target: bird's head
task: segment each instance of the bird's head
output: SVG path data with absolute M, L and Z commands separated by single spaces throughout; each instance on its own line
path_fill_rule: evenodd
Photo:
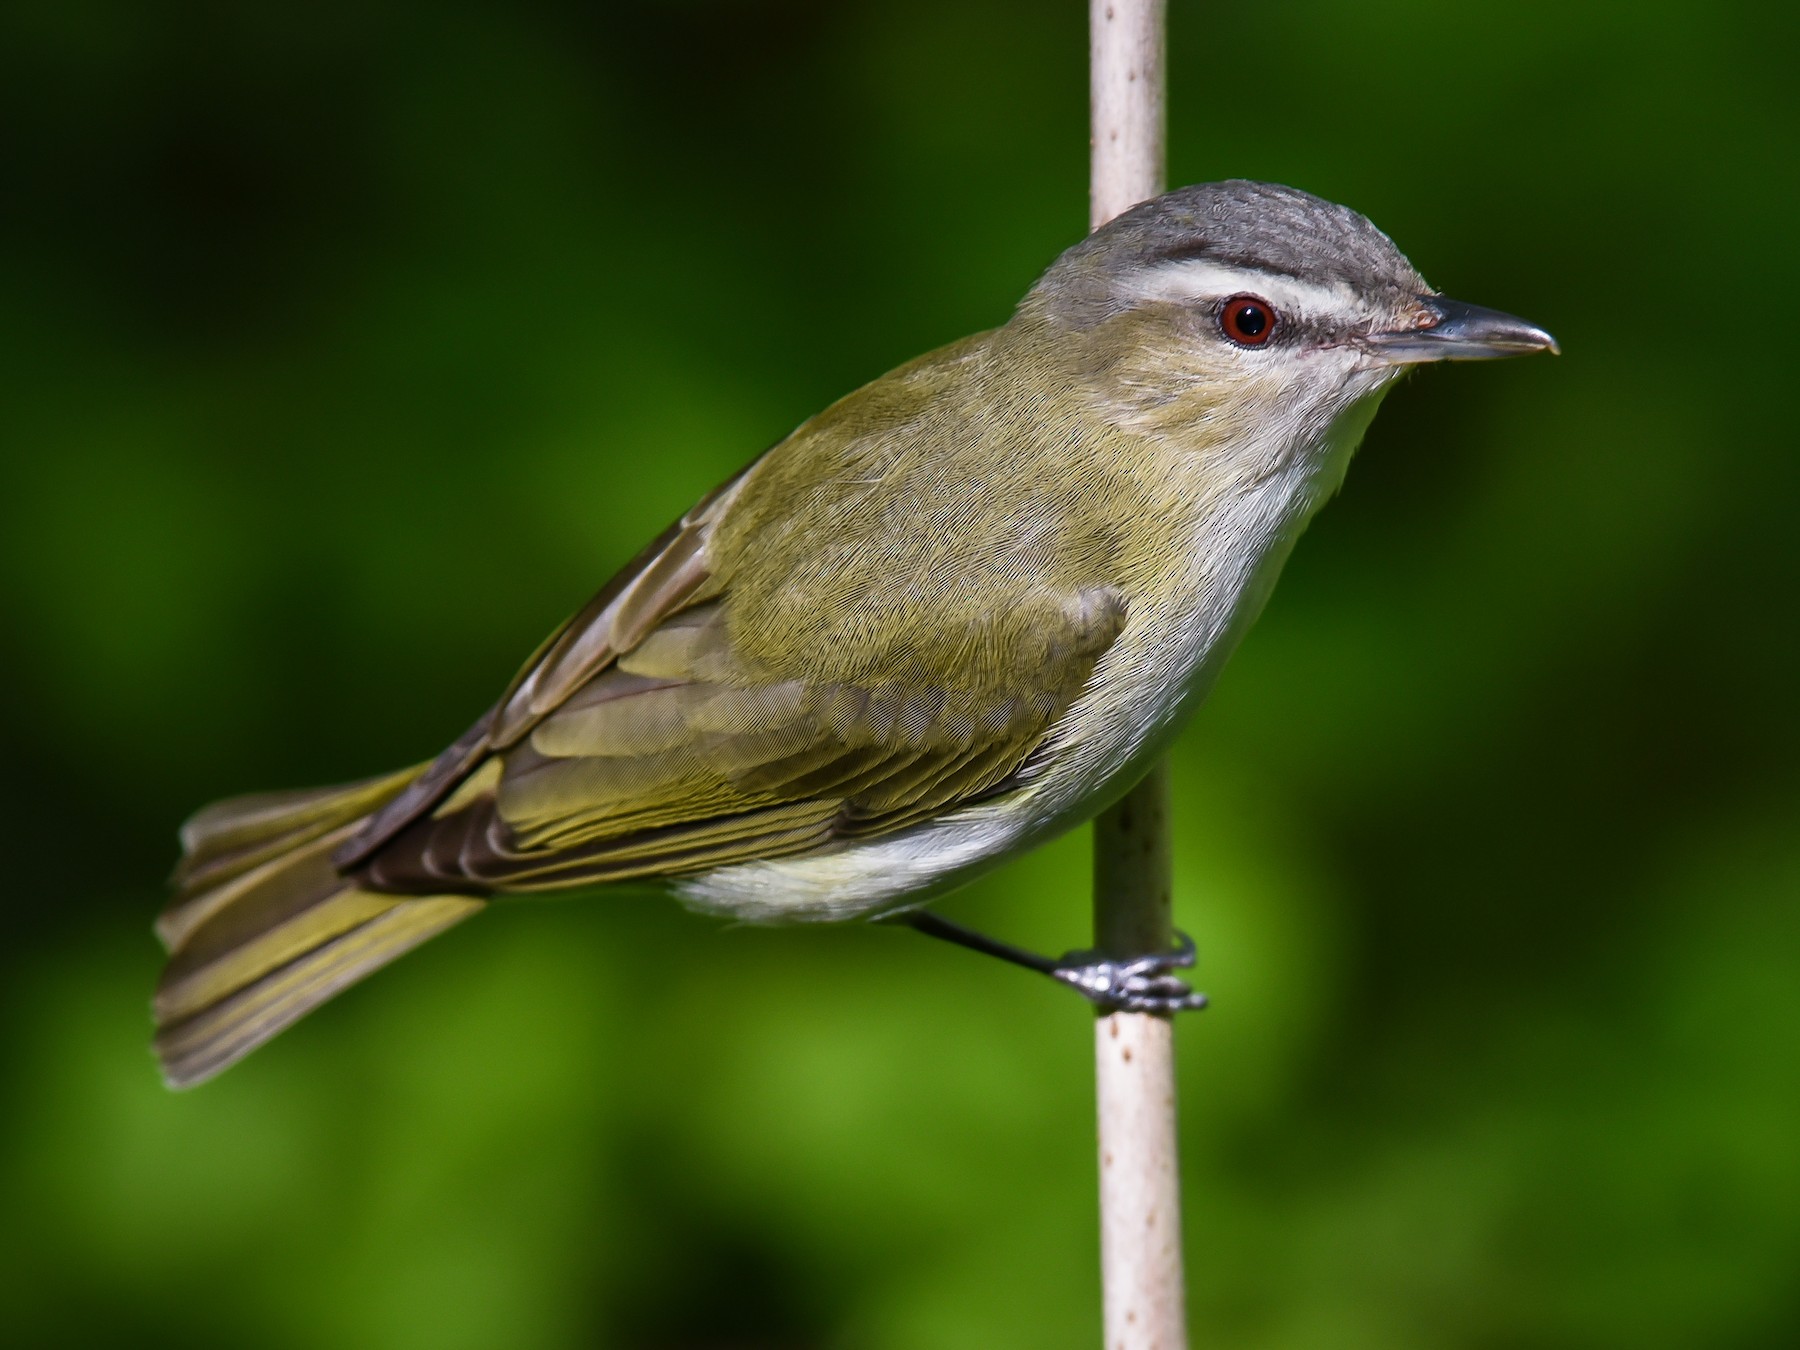
M 1450 300 L 1432 289 L 1386 235 L 1359 213 L 1291 188 L 1244 180 L 1181 188 L 1130 209 L 1064 253 L 1029 292 L 1014 323 L 1046 340 L 1117 422 L 1272 464 L 1303 446 L 1330 443 L 1332 428 L 1352 409 L 1368 410 L 1398 375 L 1424 362 L 1497 358 L 1558 349 L 1548 332 L 1511 315 Z

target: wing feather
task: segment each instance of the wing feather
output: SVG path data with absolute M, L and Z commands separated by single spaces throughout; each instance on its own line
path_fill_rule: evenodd
M 644 656 L 597 673 L 511 747 L 436 813 L 408 824 L 367 864 L 362 881 L 380 890 L 442 893 L 462 885 L 478 889 L 542 889 L 681 872 L 829 847 L 835 841 L 899 829 L 991 791 L 1025 760 L 1084 685 L 1094 664 L 1124 623 L 1122 605 L 1054 603 L 1036 620 L 1089 619 L 1086 631 L 1060 634 L 1056 647 L 1073 655 L 1028 673 L 1038 686 L 1000 694 L 898 684 L 850 686 L 795 679 L 760 680 L 735 657 L 725 603 L 715 600 L 685 612 L 674 627 L 645 635 L 635 652 Z
M 749 470 L 745 469 L 712 492 L 621 569 L 586 606 L 547 639 L 499 701 L 399 795 L 369 817 L 362 827 L 333 854 L 333 863 L 346 872 L 361 865 L 408 826 L 434 809 L 491 755 L 510 747 L 639 639 L 693 601 L 708 581 L 704 542 Z
M 916 362 L 823 414 L 676 522 L 546 643 L 485 718 L 331 856 L 358 884 L 377 891 L 438 895 L 568 886 L 818 850 L 906 826 L 1020 783 L 1127 621 L 1116 576 L 1120 535 L 1111 517 L 1069 510 L 1053 471 L 1001 512 L 981 516 L 961 455 L 1000 425 L 958 413 L 952 396 L 980 373 L 986 339 L 978 337 Z M 1031 466 L 1048 443 L 1001 445 L 1001 459 Z

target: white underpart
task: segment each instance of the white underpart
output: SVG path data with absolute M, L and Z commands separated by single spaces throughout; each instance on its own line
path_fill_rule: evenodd
M 1206 696 L 1222 664 L 1260 611 L 1295 540 L 1314 511 L 1335 491 L 1391 377 L 1349 357 L 1329 371 L 1317 371 L 1331 392 L 1293 401 L 1258 440 L 1271 446 L 1264 469 L 1250 483 L 1223 495 L 1197 492 L 1192 547 L 1181 579 L 1158 604 L 1135 602 L 1128 625 L 1058 729 L 1077 727 L 1027 789 L 905 830 L 821 854 L 732 865 L 673 883 L 687 905 L 753 922 L 834 920 L 914 908 L 1095 813 L 1129 787 L 1171 740 L 1185 713 Z M 1182 266 L 1198 286 L 1193 265 Z

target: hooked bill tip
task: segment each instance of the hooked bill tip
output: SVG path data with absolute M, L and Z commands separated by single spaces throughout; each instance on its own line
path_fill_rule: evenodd
M 1420 297 L 1429 320 L 1417 327 L 1372 333 L 1369 344 L 1385 358 L 1399 364 L 1452 360 L 1497 359 L 1546 351 L 1553 355 L 1561 355 L 1560 345 L 1548 331 L 1517 316 L 1435 295 Z

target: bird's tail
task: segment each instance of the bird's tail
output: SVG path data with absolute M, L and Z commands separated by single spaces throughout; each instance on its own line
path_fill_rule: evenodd
M 170 1086 L 189 1087 L 222 1070 L 346 987 L 483 907 L 484 901 L 466 896 L 396 896 L 364 891 L 338 873 L 329 856 L 368 816 L 404 789 L 419 769 L 341 787 L 233 798 L 204 808 L 181 829 L 183 856 L 175 874 L 178 893 L 155 927 L 170 954 L 155 995 L 155 1049 Z

